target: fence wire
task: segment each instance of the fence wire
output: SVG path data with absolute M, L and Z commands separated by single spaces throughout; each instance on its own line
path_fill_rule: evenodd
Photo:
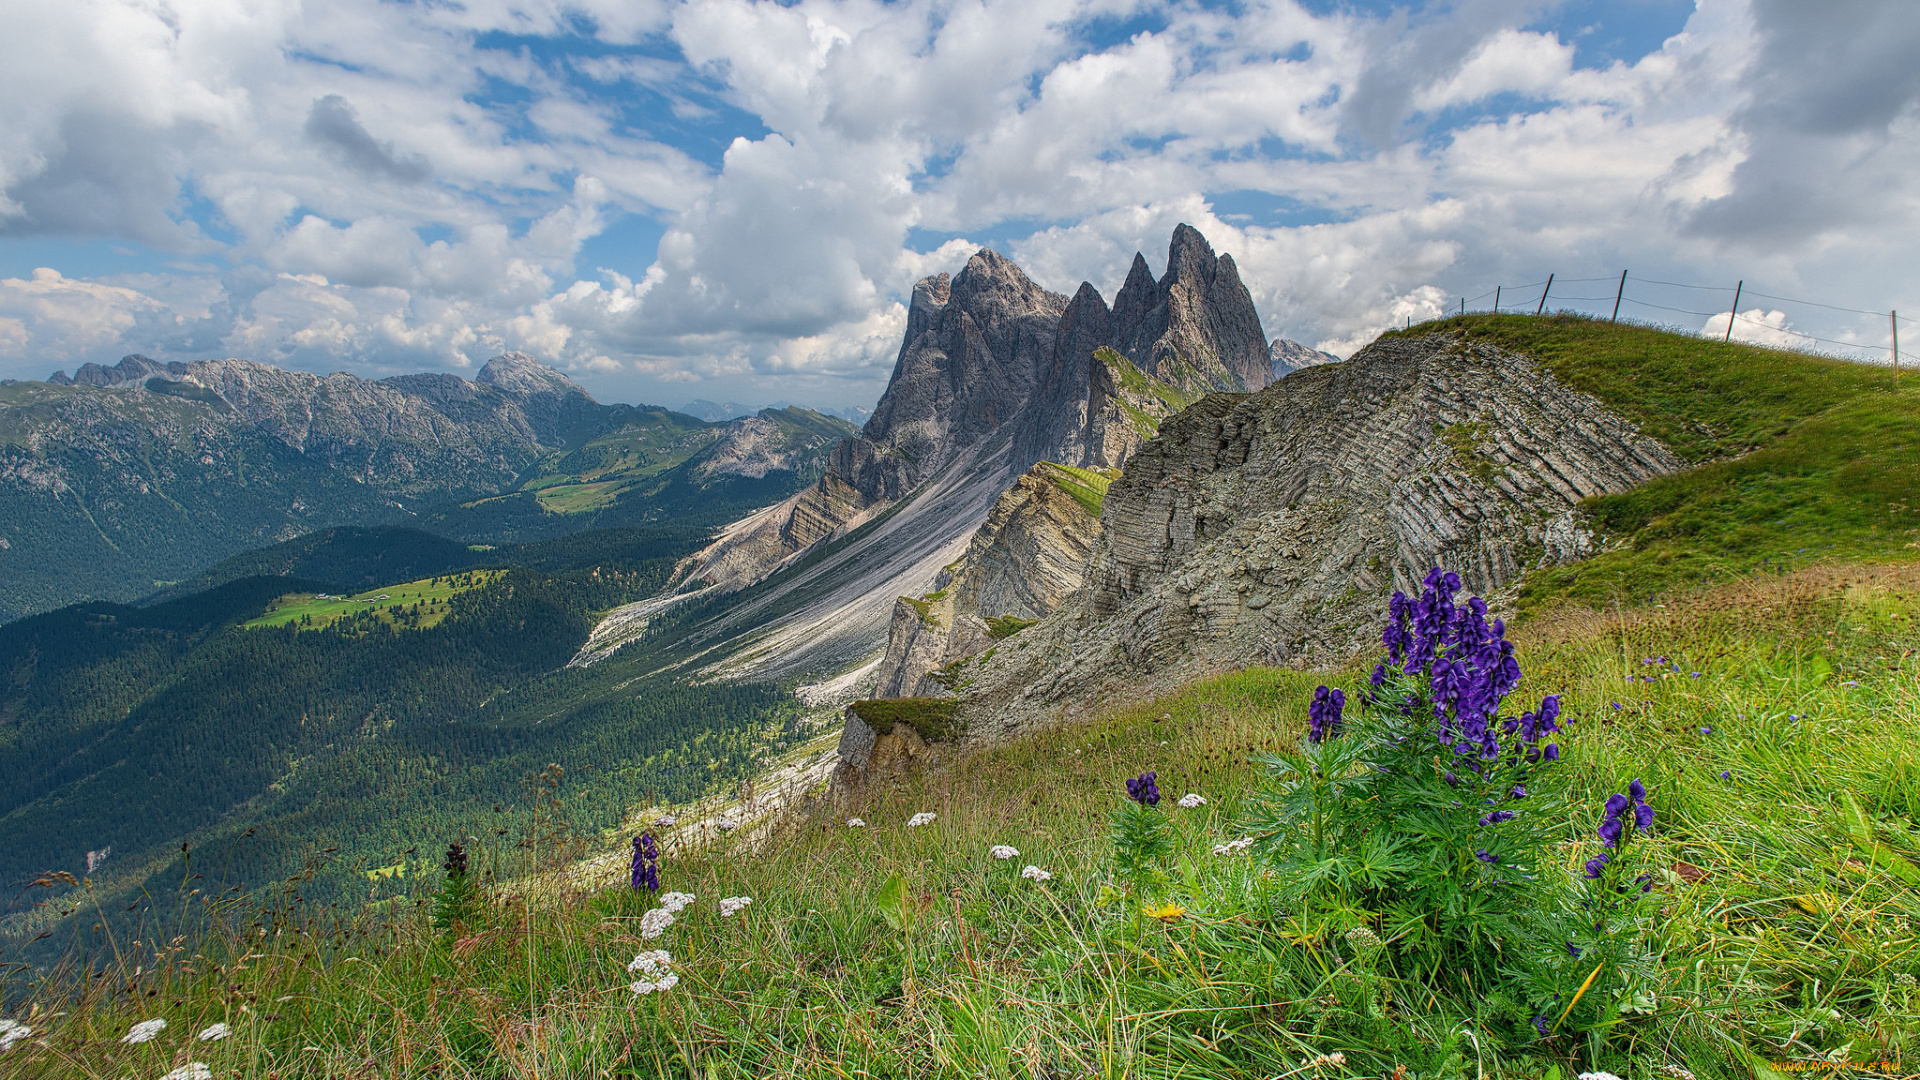
M 1649 285 L 1723 294 L 1743 301 L 1749 298 L 1888 320 L 1889 339 L 1897 342 L 1897 311 L 1877 311 L 1771 294 L 1745 288 L 1743 282 L 1734 288 L 1633 277 L 1626 273 L 1619 277 L 1558 278 L 1512 286 L 1503 285 L 1473 297 L 1461 298 L 1461 310 L 1473 310 L 1476 304 L 1493 298 L 1495 313 L 1536 311 L 1553 302 L 1615 304 L 1618 309 L 1630 305 L 1651 310 L 1711 319 L 1730 314 L 1730 327 L 1749 326 L 1769 333 L 1850 350 L 1868 350 L 1898 358 L 1897 344 L 1880 345 L 1829 338 L 1782 326 L 1738 312 L 1733 305 L 1706 311 L 1657 303 L 1627 294 L 1633 285 Z M 1555 294 L 1550 291 L 1552 286 L 1597 283 L 1620 283 L 1615 296 L 1594 296 Z M 1530 295 L 1535 288 L 1542 289 L 1542 296 Z

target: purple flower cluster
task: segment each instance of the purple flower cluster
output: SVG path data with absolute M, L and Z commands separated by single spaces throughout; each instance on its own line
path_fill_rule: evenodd
M 632 860 L 631 886 L 634 891 L 646 890 L 657 893 L 660 888 L 658 869 L 659 850 L 650 833 L 644 832 L 633 840 L 634 853 Z
M 1453 598 L 1462 585 L 1457 574 L 1435 567 L 1427 574 L 1421 596 L 1414 601 L 1397 591 L 1390 602 L 1389 622 L 1382 636 L 1389 660 L 1377 667 L 1370 681 L 1377 688 L 1385 683 L 1389 662 L 1409 675 L 1428 674 L 1441 744 L 1453 746 L 1455 753 L 1490 761 L 1499 758 L 1500 746 L 1494 724 L 1501 702 L 1519 684 L 1521 672 L 1502 620 L 1488 621 L 1486 601 L 1475 596 L 1456 606 Z M 1551 698 L 1541 707 L 1545 722 L 1530 712 L 1527 722 L 1535 734 L 1552 731 L 1559 709 L 1558 699 Z M 1558 758 L 1557 746 L 1542 754 L 1550 761 Z
M 1343 710 L 1346 699 L 1343 691 L 1322 685 L 1315 690 L 1309 707 L 1310 725 L 1309 740 L 1316 744 L 1339 734 Z
M 1148 771 L 1135 778 L 1127 779 L 1126 784 L 1129 798 L 1148 808 L 1156 806 L 1161 798 L 1157 785 L 1157 772 Z
M 1654 820 L 1654 811 L 1646 801 L 1645 785 L 1637 778 L 1630 783 L 1628 794 L 1612 794 L 1603 807 L 1603 820 L 1596 832 L 1608 850 L 1587 861 L 1585 877 L 1590 880 L 1597 880 L 1610 862 L 1612 849 L 1617 849 L 1622 839 L 1627 836 L 1636 828 L 1644 832 L 1650 831 Z

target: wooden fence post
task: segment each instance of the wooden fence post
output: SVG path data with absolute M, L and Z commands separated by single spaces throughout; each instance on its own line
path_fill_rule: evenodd
M 1555 275 L 1550 272 L 1549 278 L 1543 290 L 1543 294 L 1536 311 L 1536 315 L 1541 315 L 1544 311 L 1544 306 L 1547 301 Z
M 1616 302 L 1613 309 L 1613 313 L 1610 322 L 1617 323 L 1617 317 L 1624 293 L 1624 285 L 1627 279 L 1627 271 L 1623 270 L 1616 297 Z
M 1892 362 L 1893 372 L 1896 379 L 1899 373 L 1899 361 L 1897 319 L 1897 310 L 1890 312 L 1890 320 L 1892 351 Z
M 1729 324 L 1723 343 L 1730 343 L 1730 336 L 1734 321 L 1737 317 L 1738 303 L 1744 284 L 1743 279 L 1738 282 L 1736 289 L 1736 294 L 1730 314 Z
M 1496 303 L 1494 307 L 1494 313 L 1499 313 L 1501 302 L 1501 286 L 1496 286 Z

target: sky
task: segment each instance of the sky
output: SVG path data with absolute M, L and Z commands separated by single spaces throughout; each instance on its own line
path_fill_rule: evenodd
M 1920 24 L 1900 0 L 1457 0 L 1451 3 L 814 0 L 325 0 L 0 0 L 0 377 L 27 379 L 136 352 L 165 361 L 237 356 L 320 373 L 475 372 L 490 356 L 516 349 L 565 370 L 604 401 L 873 404 L 897 357 L 912 283 L 990 245 L 1062 294 L 1088 279 L 1111 298 L 1136 250 L 1160 273 L 1173 226 L 1188 221 L 1236 259 L 1268 332 L 1347 356 L 1384 329 L 1466 307 L 1532 310 L 1551 272 L 1550 305 L 1608 314 L 1626 270 L 1624 316 L 1723 336 L 1740 287 L 1736 339 L 1807 345 L 1886 363 L 1890 310 L 1920 306 Z

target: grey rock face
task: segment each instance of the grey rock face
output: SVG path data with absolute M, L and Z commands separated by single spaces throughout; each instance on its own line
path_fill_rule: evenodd
M 1029 461 L 1049 460 L 1088 468 L 1117 468 L 1152 431 L 1154 422 L 1208 392 L 1257 390 L 1268 383 L 1274 370 L 1257 312 L 1230 256 L 1216 256 L 1201 233 L 1182 223 L 1171 238 L 1167 273 L 1155 282 L 1142 255 L 1137 257 L 1110 310 L 1092 285 L 1084 283 L 1062 317 L 1046 372 L 1016 427 L 1017 455 Z M 1096 356 L 1103 347 L 1117 353 L 1125 365 L 1103 362 Z
M 1254 391 L 1264 387 L 1271 379 L 1271 358 L 1255 308 L 1230 256 L 1217 256 L 1201 233 L 1184 223 L 1176 227 L 1170 246 L 1167 272 L 1156 282 L 1139 254 L 1114 303 L 1114 347 L 1143 372 L 1193 393 L 1214 390 Z
M 1117 467 L 1152 431 L 1155 422 L 1206 391 L 1264 386 L 1272 367 L 1257 315 L 1230 258 L 1215 255 L 1197 231 L 1182 225 L 1172 239 L 1168 273 L 1156 283 L 1141 259 L 1111 310 L 1094 287 L 1084 283 L 1072 301 L 1039 287 L 1005 257 L 983 249 L 957 275 L 926 278 L 913 289 L 905 336 L 888 388 L 859 436 L 834 445 L 823 480 L 788 503 L 736 524 L 682 567 L 679 583 L 733 589 L 766 580 L 815 545 L 833 543 L 885 515 L 888 523 L 835 557 L 842 563 L 856 559 L 877 568 L 858 577 L 891 590 L 882 596 L 853 596 L 851 582 L 834 592 L 835 611 L 860 611 L 860 627 L 841 619 L 835 641 L 877 640 L 906 580 L 917 594 L 953 554 L 927 561 L 967 539 L 984 522 L 995 497 L 1032 465 L 1047 459 L 1085 467 Z M 1160 380 L 1122 354 L 1127 347 L 1172 377 Z
M 1624 490 L 1682 467 L 1680 459 L 1594 399 L 1570 389 L 1524 357 L 1438 334 L 1377 342 L 1347 362 L 1299 371 L 1254 396 L 1212 395 L 1166 422 L 1106 493 L 1102 533 L 1082 590 L 1048 620 L 1020 635 L 979 668 L 962 712 L 973 738 L 992 738 L 1047 722 L 1047 704 L 1254 663 L 1336 663 L 1373 639 L 1389 592 L 1412 589 L 1436 563 L 1459 572 L 1469 591 L 1492 595 L 1529 567 L 1578 559 L 1592 542 L 1577 505 L 1585 497 Z
M 1061 486 L 1061 469 L 1045 462 L 1028 471 L 997 499 L 984 524 L 973 535 L 965 556 L 935 579 L 934 592 L 917 600 L 901 597 L 896 603 L 889 629 L 888 650 L 876 672 L 875 698 L 941 696 L 951 693 L 958 684 L 936 673 L 994 647 L 989 620 L 1012 618 L 1031 622 L 1050 614 L 1080 589 L 1089 557 L 1100 531 L 1100 520 Z

